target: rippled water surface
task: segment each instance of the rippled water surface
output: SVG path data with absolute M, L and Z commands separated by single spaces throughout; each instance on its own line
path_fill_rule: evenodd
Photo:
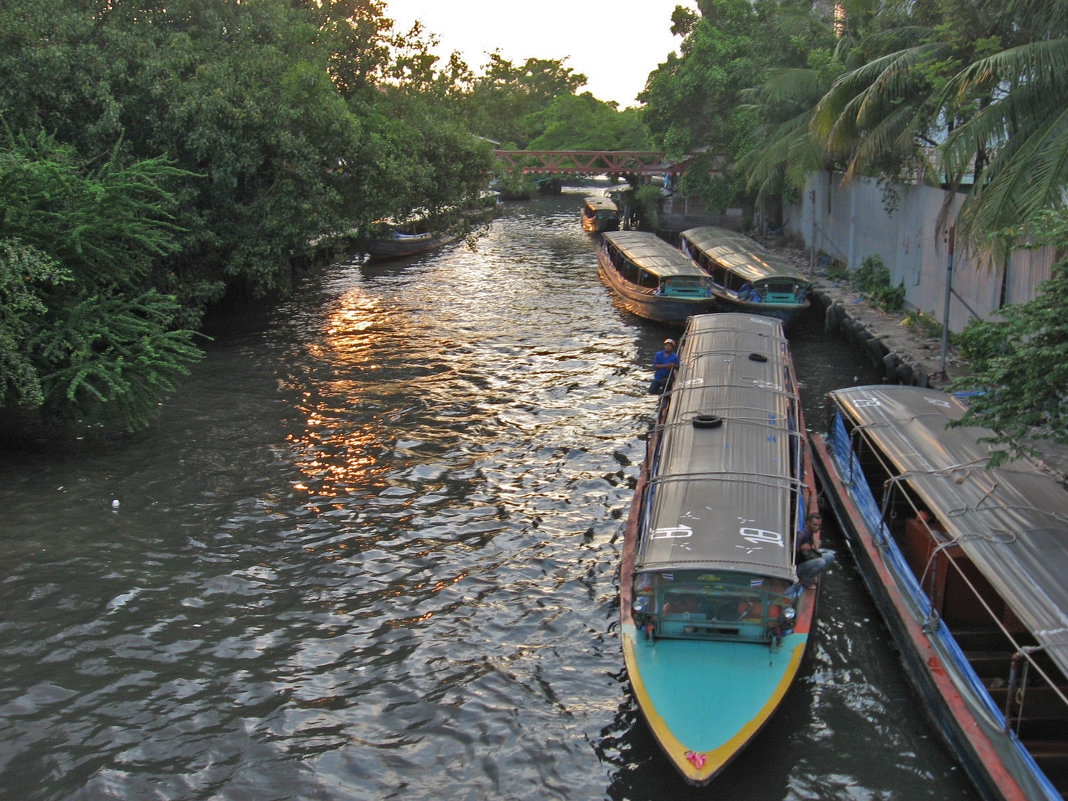
M 312 275 L 286 304 L 228 321 L 151 432 L 99 447 L 0 455 L 0 796 L 4 799 L 753 799 L 970 799 L 971 792 L 929 725 L 840 542 L 843 562 L 828 575 L 817 636 L 798 681 L 769 727 L 709 789 L 690 790 L 661 757 L 630 696 L 618 641 L 617 569 L 622 531 L 655 402 L 644 393 L 653 356 L 666 332 L 616 308 L 595 274 L 595 241 L 579 229 L 579 192 L 510 206 L 478 239 L 402 263 L 334 265 Z M 810 425 L 822 425 L 822 394 L 832 387 L 873 379 L 846 346 L 825 342 L 818 327 L 792 337 Z

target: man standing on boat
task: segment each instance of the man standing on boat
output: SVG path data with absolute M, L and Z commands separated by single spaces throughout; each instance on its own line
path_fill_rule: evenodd
M 680 363 L 679 357 L 675 350 L 675 341 L 669 338 L 664 341 L 663 350 L 656 352 L 653 363 L 654 376 L 649 388 L 649 394 L 661 394 L 670 383 L 676 369 Z

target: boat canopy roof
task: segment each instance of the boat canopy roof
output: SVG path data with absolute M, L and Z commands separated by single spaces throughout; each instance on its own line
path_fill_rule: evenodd
M 654 456 L 636 570 L 671 570 L 688 569 L 743 572 L 793 581 L 793 541 L 799 513 L 801 424 L 787 344 L 780 321 L 759 315 L 721 313 L 691 316 L 681 343 L 679 368 L 669 397 L 658 450 Z
M 803 274 L 780 256 L 768 250 L 744 234 L 715 226 L 703 226 L 683 231 L 680 238 L 691 248 L 699 250 L 726 269 L 753 283 L 775 278 L 786 278 L 806 285 L 810 282 Z
M 602 196 L 592 196 L 584 198 L 584 202 L 591 210 L 600 211 L 618 211 L 616 204 L 612 199 Z
M 688 277 L 707 279 L 707 274 L 678 250 L 651 232 L 639 231 L 618 231 L 602 233 L 602 238 L 606 245 L 619 251 L 623 257 L 645 271 L 659 278 Z
M 863 435 L 891 461 L 899 475 L 962 550 L 1066 674 L 1068 670 L 1068 528 L 1068 493 L 1057 477 L 1037 463 L 1023 459 L 989 470 L 984 466 L 992 448 L 979 440 L 994 435 L 989 429 L 974 427 L 946 428 L 947 423 L 961 418 L 966 409 L 955 397 L 933 389 L 891 385 L 848 388 L 830 393 L 836 407 L 863 429 Z

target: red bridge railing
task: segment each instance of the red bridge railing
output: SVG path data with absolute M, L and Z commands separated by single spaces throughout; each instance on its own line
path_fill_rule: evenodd
M 525 173 L 581 174 L 589 175 L 604 174 L 620 174 L 659 175 L 671 172 L 684 172 L 690 160 L 675 162 L 667 161 L 663 152 L 631 151 L 539 151 L 493 150 L 495 157 L 509 169 L 520 169 Z

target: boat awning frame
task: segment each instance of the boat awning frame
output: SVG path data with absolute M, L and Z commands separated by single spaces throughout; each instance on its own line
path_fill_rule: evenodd
M 1059 667 L 1068 676 L 1068 560 L 1068 493 L 1054 474 L 1029 460 L 1019 460 L 995 469 L 985 468 L 993 447 L 982 441 L 994 433 L 979 427 L 946 427 L 965 413 L 965 408 L 955 397 L 936 390 L 901 386 L 873 386 L 844 389 L 830 393 L 835 405 L 855 427 L 851 436 L 864 436 L 890 463 L 891 483 L 903 484 L 945 529 L 945 536 L 962 550 Z
M 756 284 L 776 279 L 785 279 L 806 287 L 811 283 L 801 272 L 780 256 L 766 249 L 758 243 L 741 233 L 713 226 L 702 226 L 681 232 L 680 237 L 681 241 L 705 254 L 708 258 L 752 284 Z

